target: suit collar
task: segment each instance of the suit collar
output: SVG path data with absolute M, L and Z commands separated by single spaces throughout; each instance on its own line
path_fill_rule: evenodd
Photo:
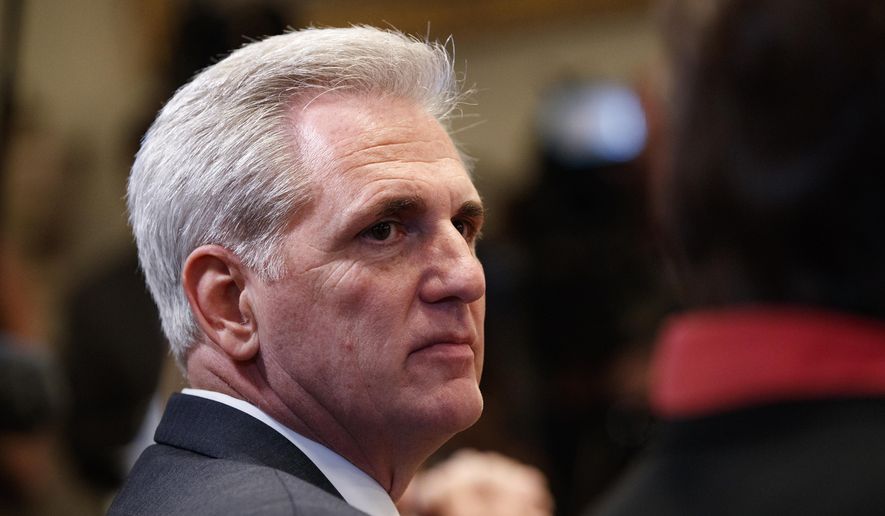
M 155 435 L 155 442 L 193 451 L 211 457 L 267 466 L 285 472 L 312 484 L 339 498 L 340 494 L 323 474 L 300 450 L 272 428 L 251 416 L 221 403 L 200 397 L 183 394 L 173 394 L 168 403 L 165 412 Z

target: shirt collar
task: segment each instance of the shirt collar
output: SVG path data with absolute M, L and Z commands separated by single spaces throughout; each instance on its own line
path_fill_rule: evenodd
M 783 307 L 757 307 L 751 308 L 694 312 L 674 317 L 663 327 L 653 360 L 651 401 L 654 412 L 666 418 L 695 417 L 756 404 L 793 400 L 855 396 L 885 396 L 885 322 L 818 310 Z
M 364 472 L 342 457 L 326 447 L 301 435 L 280 423 L 249 402 L 221 393 L 206 390 L 186 388 L 181 393 L 214 400 L 246 413 L 265 423 L 285 437 L 304 453 L 328 479 L 339 492 L 347 503 L 372 516 L 399 516 L 397 509 L 387 492 L 373 479 Z

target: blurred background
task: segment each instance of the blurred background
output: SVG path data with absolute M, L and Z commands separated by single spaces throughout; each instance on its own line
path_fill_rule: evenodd
M 0 11 L 0 172 L 0 404 L 0 514 L 101 514 L 132 460 L 149 441 L 164 399 L 183 384 L 163 344 L 154 307 L 142 284 L 125 215 L 125 180 L 140 138 L 164 101 L 193 74 L 249 40 L 291 28 L 367 23 L 444 41 L 451 34 L 457 67 L 477 92 L 455 125 L 462 149 L 475 158 L 475 179 L 489 209 L 488 225 L 479 250 L 488 276 L 487 356 L 483 384 L 487 407 L 481 422 L 440 450 L 437 460 L 462 447 L 499 451 L 540 468 L 549 478 L 559 515 L 576 514 L 606 488 L 653 430 L 644 395 L 648 348 L 659 320 L 672 308 L 645 208 L 646 166 L 659 138 L 651 98 L 658 89 L 658 43 L 650 1 L 640 0 L 2 0 Z

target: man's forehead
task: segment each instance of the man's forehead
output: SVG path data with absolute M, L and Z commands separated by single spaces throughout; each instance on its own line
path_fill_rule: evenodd
M 388 191 L 400 196 L 417 193 L 422 182 L 436 183 L 431 190 L 438 190 L 443 184 L 452 196 L 452 203 L 460 204 L 469 198 L 478 199 L 478 195 L 457 149 L 440 123 L 414 101 L 387 97 L 332 94 L 319 97 L 301 107 L 293 114 L 299 135 L 299 146 L 306 165 L 311 172 L 315 192 L 322 198 L 338 190 L 337 201 L 362 202 Z
M 457 157 L 460 162 L 460 155 L 447 132 L 437 120 L 413 100 L 386 96 L 327 94 L 295 107 L 292 113 L 294 125 L 305 152 L 317 152 L 337 162 L 369 162 L 390 159 L 407 159 L 411 157 L 422 160 Z

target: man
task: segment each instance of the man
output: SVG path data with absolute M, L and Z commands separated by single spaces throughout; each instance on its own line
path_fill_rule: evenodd
M 672 318 L 661 333 L 653 369 L 652 404 L 663 420 L 646 456 L 595 515 L 880 515 L 885 509 L 885 439 L 885 175 L 881 171 L 885 158 L 885 4 L 870 0 L 727 0 L 716 2 L 677 2 L 668 11 L 673 90 L 670 157 L 656 186 L 664 231 L 689 311 Z
M 391 32 L 358 27 L 296 31 L 250 44 L 199 74 L 168 102 L 147 134 L 132 170 L 128 194 L 130 217 L 146 278 L 161 313 L 164 330 L 192 388 L 172 397 L 152 446 L 142 455 L 110 509 L 110 514 L 397 514 L 394 505 L 420 464 L 448 438 L 474 423 L 483 409 L 478 384 L 483 361 L 484 275 L 474 249 L 483 221 L 482 203 L 444 123 L 460 97 L 446 50 Z

